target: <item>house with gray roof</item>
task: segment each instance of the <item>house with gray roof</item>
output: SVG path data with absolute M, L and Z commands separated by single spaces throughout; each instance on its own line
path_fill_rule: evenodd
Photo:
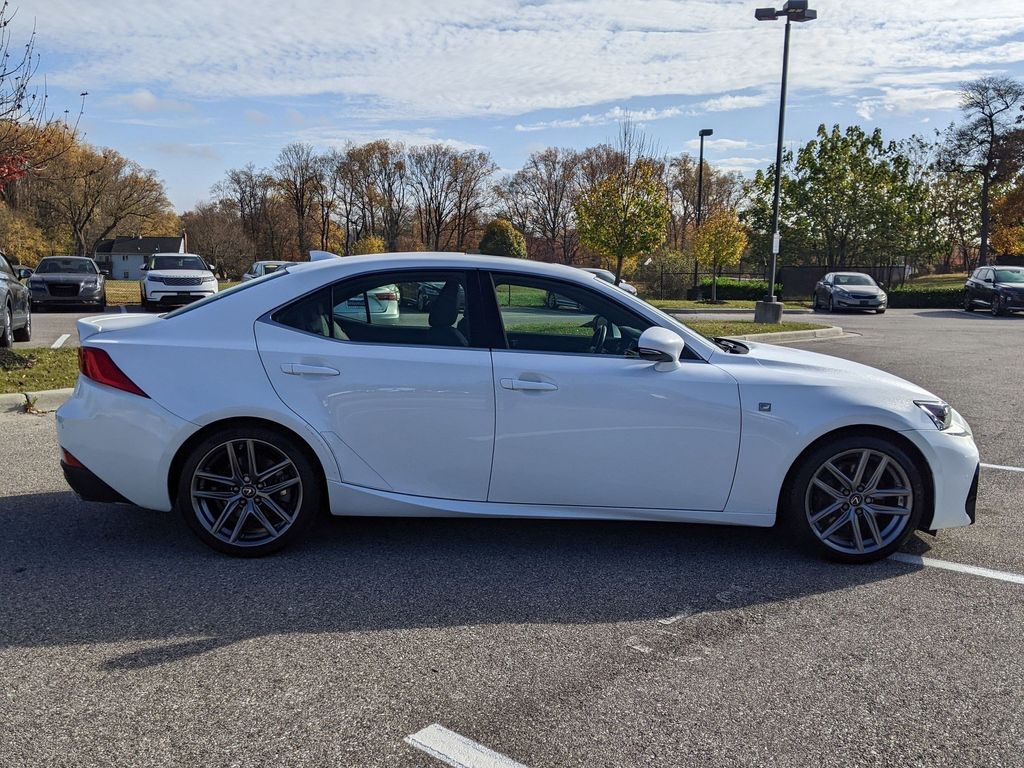
M 185 253 L 185 239 L 181 237 L 139 237 L 118 237 L 98 241 L 94 251 L 94 259 L 101 270 L 112 279 L 123 280 L 138 280 L 142 278 L 141 268 L 154 253 Z

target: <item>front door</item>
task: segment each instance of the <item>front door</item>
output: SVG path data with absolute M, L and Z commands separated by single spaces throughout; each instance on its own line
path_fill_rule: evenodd
M 740 437 L 740 410 L 737 382 L 722 370 L 699 359 L 688 359 L 674 372 L 655 371 L 653 364 L 631 356 L 640 335 L 651 323 L 604 295 L 571 284 L 525 276 L 494 275 L 494 287 L 508 348 L 493 351 L 496 433 L 489 501 L 545 505 L 720 511 L 725 507 L 733 480 Z
M 411 495 L 477 501 L 486 499 L 493 443 L 494 403 L 489 349 L 472 346 L 473 302 L 465 303 L 467 275 L 461 272 L 419 271 L 415 273 L 389 272 L 348 279 L 297 301 L 256 323 L 257 347 L 272 384 L 284 403 L 324 435 L 337 457 L 344 482 Z M 404 303 L 395 295 L 397 283 L 438 282 L 439 295 L 426 312 Z M 363 312 L 352 312 L 357 303 Z

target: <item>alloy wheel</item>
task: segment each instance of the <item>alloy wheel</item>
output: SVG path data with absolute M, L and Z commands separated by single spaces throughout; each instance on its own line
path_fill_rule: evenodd
M 241 547 L 255 547 L 267 544 L 279 538 L 292 526 L 302 506 L 303 496 L 303 483 L 296 464 L 280 449 L 265 441 L 254 439 L 238 439 L 224 442 L 210 450 L 199 462 L 191 480 L 191 505 L 196 518 L 206 531 L 225 544 Z
M 5 322 L 2 330 L 0 330 L 0 347 L 11 347 L 13 343 L 13 315 L 10 306 L 5 307 Z
M 811 530 L 820 541 L 833 550 L 847 554 L 869 554 L 885 548 L 904 534 L 913 511 L 914 495 L 908 474 L 896 459 L 879 450 L 865 449 L 846 450 L 824 461 L 814 473 L 805 493 L 805 514 Z

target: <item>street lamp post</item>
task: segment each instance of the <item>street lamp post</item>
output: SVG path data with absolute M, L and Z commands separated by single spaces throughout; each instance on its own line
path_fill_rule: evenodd
M 772 240 L 770 261 L 768 294 L 763 301 L 757 303 L 755 310 L 755 321 L 765 323 L 781 323 L 782 313 L 782 305 L 777 300 L 775 294 L 775 285 L 777 266 L 777 260 L 780 248 L 780 234 L 779 229 L 781 169 L 783 150 L 785 109 L 787 88 L 790 33 L 791 22 L 805 22 L 817 19 L 817 12 L 807 7 L 807 0 L 787 0 L 781 10 L 770 8 L 759 8 L 755 10 L 755 18 L 759 21 L 773 21 L 784 16 L 786 20 L 785 29 L 781 88 L 775 168 L 772 222 L 771 220 Z
M 698 176 L 696 208 L 695 221 L 695 228 L 699 228 L 702 221 L 703 175 L 703 163 L 704 141 L 705 137 L 713 135 L 713 129 L 701 129 L 699 132 L 699 153 Z M 696 300 L 701 292 L 698 283 L 699 277 L 696 259 L 694 259 L 692 297 Z

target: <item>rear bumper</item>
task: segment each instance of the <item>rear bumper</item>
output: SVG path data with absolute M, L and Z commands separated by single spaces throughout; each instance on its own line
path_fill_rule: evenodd
M 86 501 L 113 503 L 130 503 L 129 501 L 86 468 L 72 466 L 61 460 L 61 467 L 65 478 L 68 484 L 79 497 Z
M 171 508 L 168 479 L 171 462 L 177 450 L 199 427 L 174 415 L 152 400 L 110 388 L 80 376 L 71 397 L 56 412 L 58 443 L 84 465 L 89 476 L 64 471 L 69 483 L 83 498 L 95 493 L 97 501 L 126 501 L 141 507 L 165 511 Z M 111 490 L 118 498 L 109 498 Z

